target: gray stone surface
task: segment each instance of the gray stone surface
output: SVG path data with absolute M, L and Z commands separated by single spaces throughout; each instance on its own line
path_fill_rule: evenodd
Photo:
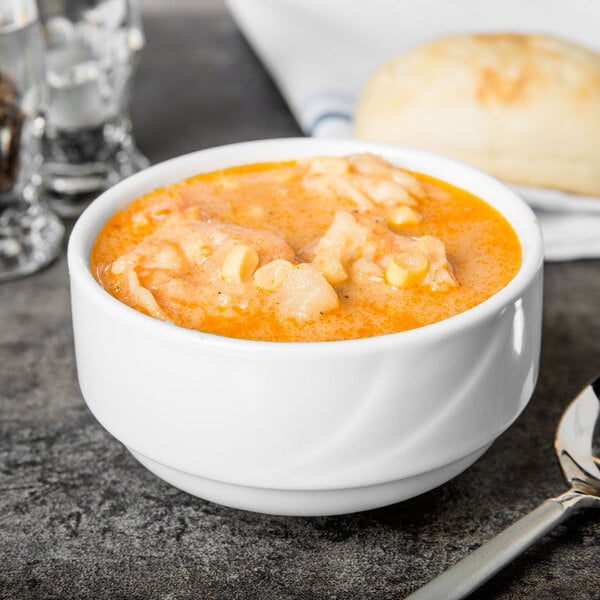
M 29 278 L 0 285 L 0 599 L 96 599 L 289 598 L 308 599 L 401 598 L 565 486 L 551 447 L 559 414 L 579 388 L 600 369 L 600 260 L 549 265 L 546 270 L 543 345 L 539 385 L 526 411 L 481 460 L 455 480 L 420 497 L 390 507 L 354 515 L 324 518 L 289 518 L 265 516 L 220 507 L 180 492 L 150 474 L 94 420 L 83 402 L 77 384 L 73 352 L 65 255 L 49 268 Z M 148 44 L 137 74 L 133 115 L 138 144 L 154 162 L 201 147 L 247 139 L 295 135 L 299 133 L 280 96 L 228 16 L 212 1 L 207 12 L 147 12 L 145 22 Z M 599 513 L 589 509 L 556 530 L 478 592 L 473 598 L 583 600 L 600 599 L 598 565 Z

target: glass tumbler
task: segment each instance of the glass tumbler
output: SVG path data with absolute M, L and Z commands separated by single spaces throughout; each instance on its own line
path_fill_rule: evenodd
M 45 88 L 43 43 L 35 0 L 0 0 L 0 282 L 32 273 L 51 261 L 60 251 L 64 228 L 58 219 L 38 197 L 41 164 L 40 143 L 43 119 L 39 114 L 44 102 Z
M 60 216 L 74 218 L 100 193 L 118 181 L 149 165 L 148 160 L 136 149 L 128 111 L 130 84 L 137 57 L 145 42 L 137 4 L 134 0 L 39 0 L 47 49 L 46 56 L 49 99 L 42 145 L 43 158 L 42 181 L 43 196 Z

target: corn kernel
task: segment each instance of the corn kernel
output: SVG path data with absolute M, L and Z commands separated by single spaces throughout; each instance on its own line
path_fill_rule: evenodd
M 259 258 L 257 253 L 252 247 L 242 244 L 237 244 L 226 255 L 221 267 L 221 275 L 224 280 L 239 283 L 251 276 L 256 269 L 259 263 Z
M 385 274 L 386 281 L 392 286 L 400 288 L 406 288 L 415 286 L 420 284 L 427 272 L 429 263 L 426 257 L 420 253 L 405 253 L 403 254 L 394 256 L 390 261 L 387 267 Z

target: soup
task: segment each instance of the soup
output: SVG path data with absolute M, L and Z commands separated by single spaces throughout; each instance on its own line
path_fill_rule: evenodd
M 516 234 L 499 212 L 468 192 L 428 176 L 403 170 L 372 154 L 360 154 L 343 157 L 319 157 L 298 161 L 246 165 L 201 175 L 152 192 L 114 215 L 101 230 L 91 253 L 91 273 L 108 292 L 126 304 L 149 315 L 184 327 L 225 336 L 266 341 L 328 341 L 369 337 L 421 327 L 463 312 L 492 296 L 512 279 L 520 267 L 521 251 Z

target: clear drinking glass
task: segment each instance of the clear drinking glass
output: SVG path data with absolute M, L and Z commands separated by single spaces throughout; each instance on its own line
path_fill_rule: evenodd
M 39 149 L 43 118 L 38 115 L 44 101 L 45 88 L 43 44 L 35 0 L 0 0 L 0 281 L 12 279 L 32 273 L 51 261 L 60 251 L 64 228 L 58 219 L 38 197 L 39 174 L 41 161 Z
M 50 96 L 42 147 L 44 162 L 42 172 L 44 197 L 59 215 L 74 218 L 100 193 L 121 179 L 147 166 L 149 161 L 136 149 L 128 112 L 130 83 L 137 56 L 145 43 L 137 3 L 133 0 L 39 0 L 46 41 L 47 80 Z

